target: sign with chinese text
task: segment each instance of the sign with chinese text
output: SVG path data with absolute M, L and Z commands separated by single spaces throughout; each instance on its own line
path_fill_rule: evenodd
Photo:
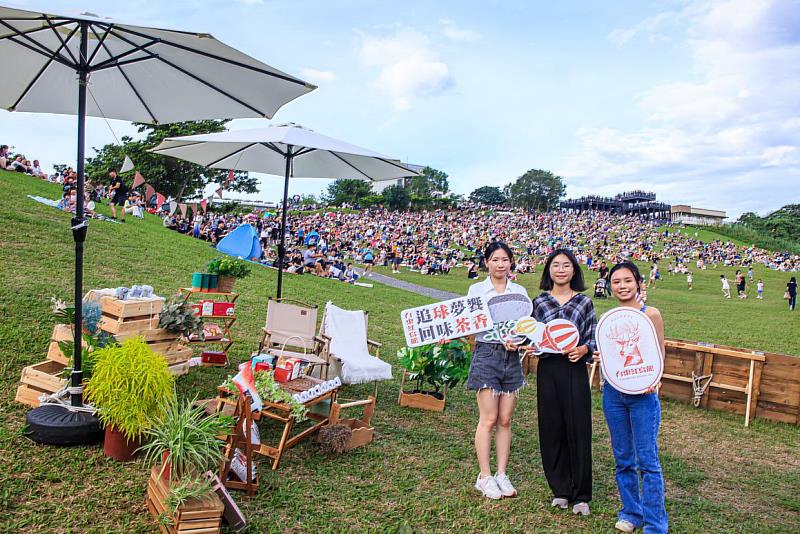
M 663 358 L 662 351 L 653 322 L 642 312 L 634 308 L 620 307 L 607 312 L 599 319 L 596 331 L 596 340 L 600 357 L 600 363 L 605 379 L 618 391 L 629 394 L 640 394 L 657 385 L 661 379 L 663 371 Z
M 433 343 L 441 340 L 459 338 L 491 330 L 494 326 L 487 304 L 481 296 L 467 296 L 402 311 L 400 315 L 408 347 L 416 347 Z

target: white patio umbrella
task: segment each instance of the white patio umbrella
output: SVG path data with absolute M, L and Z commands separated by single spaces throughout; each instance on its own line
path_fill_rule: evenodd
M 314 86 L 263 63 L 226 45 L 207 34 L 137 26 L 88 14 L 73 16 L 31 11 L 0 5 L 0 56 L 5 74 L 0 79 L 0 106 L 6 110 L 78 115 L 77 169 L 78 173 L 76 215 L 71 221 L 76 254 L 75 291 L 75 358 L 70 391 L 73 406 L 82 406 L 81 337 L 81 317 L 83 244 L 87 229 L 83 206 L 85 119 L 86 115 L 150 123 L 165 123 L 188 120 L 258 117 L 271 118 L 282 105 L 313 90 Z
M 391 180 L 418 174 L 397 160 L 369 150 L 329 137 L 291 123 L 266 128 L 187 136 L 164 139 L 152 152 L 190 161 L 210 168 L 243 170 L 284 176 L 284 186 L 279 253 L 279 262 L 277 296 L 281 298 L 285 245 L 285 232 L 289 181 L 290 177 L 355 179 L 371 181 Z

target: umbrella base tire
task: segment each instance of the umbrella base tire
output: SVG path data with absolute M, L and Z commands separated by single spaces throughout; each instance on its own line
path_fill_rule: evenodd
M 132 441 L 127 439 L 124 434 L 112 425 L 105 427 L 104 450 L 104 455 L 120 462 L 131 461 L 134 457 L 138 448 L 143 444 L 141 438 Z
M 53 404 L 46 404 L 29 411 L 26 415 L 26 424 L 25 435 L 36 443 L 61 446 L 73 446 L 92 445 L 102 441 L 104 433 L 96 416 L 87 412 L 74 412 L 61 405 Z

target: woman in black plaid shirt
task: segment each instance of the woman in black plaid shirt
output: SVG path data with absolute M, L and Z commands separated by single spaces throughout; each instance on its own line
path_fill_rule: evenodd
M 543 291 L 533 302 L 533 317 L 543 324 L 555 319 L 565 319 L 576 325 L 580 334 L 578 346 L 567 354 L 541 354 L 537 369 L 537 399 L 540 448 L 544 472 L 554 496 L 552 506 L 566 509 L 571 502 L 575 514 L 588 515 L 592 494 L 591 439 L 591 395 L 586 364 L 591 361 L 595 348 L 594 333 L 597 321 L 592 300 L 581 292 L 586 289 L 578 261 L 571 251 L 559 248 L 550 254 L 545 265 L 540 286 Z

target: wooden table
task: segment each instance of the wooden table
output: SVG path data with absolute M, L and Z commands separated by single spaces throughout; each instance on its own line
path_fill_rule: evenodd
M 263 442 L 259 445 L 253 446 L 253 452 L 273 459 L 272 470 L 276 470 L 285 451 L 297 445 L 300 441 L 313 435 L 330 420 L 330 407 L 325 415 L 314 413 L 308 410 L 307 417 L 315 422 L 312 426 L 294 435 L 290 435 L 296 423 L 296 419 L 287 403 L 275 403 L 264 401 L 261 410 L 252 413 L 252 419 L 256 421 L 266 418 L 273 420 L 284 426 L 279 442 L 275 445 L 270 445 Z M 323 381 L 310 377 L 303 377 L 281 385 L 282 389 L 292 394 L 304 391 Z M 330 406 L 334 405 L 339 388 L 335 388 L 305 403 L 304 406 L 308 409 L 327 400 L 330 400 Z M 220 387 L 220 396 L 218 400 L 222 403 L 236 403 L 229 398 L 230 392 Z

